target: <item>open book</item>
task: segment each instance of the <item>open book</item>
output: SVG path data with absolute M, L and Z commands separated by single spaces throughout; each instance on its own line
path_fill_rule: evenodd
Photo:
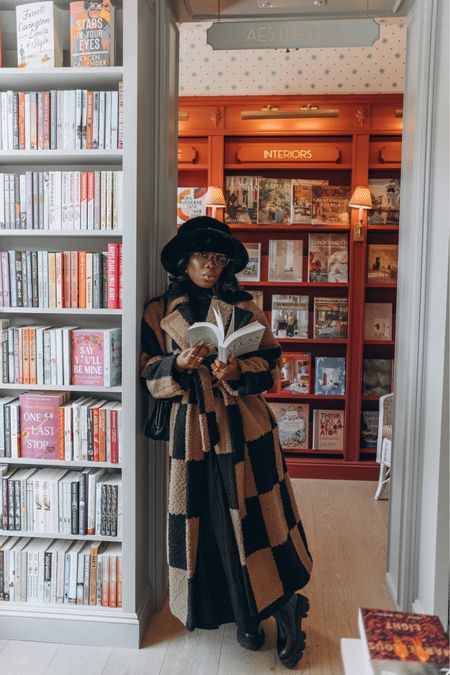
M 191 347 L 201 341 L 210 342 L 216 346 L 218 351 L 218 357 L 221 362 L 227 363 L 229 355 L 237 356 L 257 350 L 260 344 L 265 329 L 264 325 L 257 321 L 251 323 L 242 327 L 235 331 L 234 326 L 235 321 L 234 314 L 234 308 L 227 335 L 225 336 L 222 318 L 215 308 L 213 308 L 217 325 L 207 322 L 195 322 L 187 331 L 187 335 L 189 343 Z

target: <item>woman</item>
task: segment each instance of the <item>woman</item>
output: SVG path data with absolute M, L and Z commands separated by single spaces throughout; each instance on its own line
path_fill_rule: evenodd
M 145 307 L 142 324 L 144 351 L 141 356 L 141 375 L 152 396 L 171 400 L 169 454 L 171 459 L 168 524 L 169 598 L 170 610 L 192 631 L 196 628 L 215 629 L 222 624 L 235 621 L 238 627 L 237 640 L 246 648 L 259 649 L 265 641 L 260 621 L 273 614 L 277 623 L 277 649 L 282 664 L 291 668 L 300 660 L 305 646 L 305 634 L 301 629 L 301 618 L 308 613 L 308 599 L 296 592 L 309 581 L 312 563 L 281 450 L 275 418 L 261 394 L 271 388 L 279 377 L 282 350 L 274 338 L 264 314 L 252 300 L 252 296 L 240 287 L 234 274 L 245 268 L 249 258 L 245 248 L 234 236 L 228 226 L 212 218 L 202 216 L 186 221 L 161 252 L 161 262 L 171 276 L 168 290 L 163 296 L 150 300 Z M 235 329 L 256 320 L 267 327 L 258 350 L 221 364 L 204 342 L 189 348 L 185 331 L 196 321 L 214 321 L 214 308 L 219 311 L 227 330 L 234 309 Z

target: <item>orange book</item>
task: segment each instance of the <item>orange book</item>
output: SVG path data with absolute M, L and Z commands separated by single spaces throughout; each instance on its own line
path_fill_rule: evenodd
M 86 149 L 93 149 L 93 91 L 87 91 L 87 103 L 86 126 Z
M 50 149 L 50 92 L 46 90 L 43 94 L 43 149 Z
M 118 556 L 114 555 L 110 555 L 110 584 L 109 603 L 109 607 L 117 607 L 117 564 Z
M 93 461 L 98 462 L 99 460 L 99 408 L 92 408 L 93 418 Z
M 48 252 L 48 274 L 49 296 L 49 308 L 57 308 L 56 282 L 56 252 Z
M 29 329 L 26 327 L 22 327 L 18 330 L 20 330 L 22 337 L 22 384 L 30 384 L 30 380 L 29 359 Z
M 79 251 L 78 254 L 78 308 L 86 308 L 86 251 Z
M 71 288 L 70 292 L 71 304 L 70 306 L 73 308 L 78 308 L 78 251 L 70 251 L 70 282 Z
M 81 230 L 87 230 L 87 222 L 88 206 L 87 195 L 88 187 L 87 189 L 88 176 L 88 172 L 83 171 L 80 175 L 80 216 Z
M 117 559 L 117 571 L 116 575 L 117 581 L 116 579 L 117 591 L 117 607 L 122 607 L 122 556 L 118 554 Z
M 19 92 L 18 97 L 18 121 L 19 143 L 19 149 L 25 149 L 25 92 Z
M 109 607 L 109 601 L 110 569 L 110 556 L 105 553 L 102 556 L 102 590 L 101 595 L 102 599 L 101 603 L 103 607 Z
M 64 445 L 65 427 L 64 421 L 65 417 L 65 412 L 64 407 L 58 407 L 58 425 L 59 441 L 58 439 L 59 459 L 64 461 L 65 457 L 65 447 Z
M 63 308 L 71 308 L 71 251 L 64 251 L 63 254 Z
M 36 359 L 36 328 L 28 328 L 29 342 L 29 384 L 37 384 Z
M 72 67 L 99 67 L 115 65 L 114 15 L 114 8 L 111 4 L 111 0 L 102 0 L 88 3 L 84 0 L 70 2 L 70 54 Z

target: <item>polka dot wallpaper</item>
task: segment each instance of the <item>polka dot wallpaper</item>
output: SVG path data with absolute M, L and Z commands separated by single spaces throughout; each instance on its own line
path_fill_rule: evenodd
M 380 21 L 380 38 L 373 46 L 365 48 L 314 48 L 294 50 L 250 50 L 214 51 L 206 42 L 206 31 L 210 23 L 186 23 L 180 25 L 180 66 L 179 95 L 205 96 L 210 95 L 232 95 L 334 93 L 383 93 L 402 92 L 404 81 L 406 28 L 400 23 L 390 24 Z

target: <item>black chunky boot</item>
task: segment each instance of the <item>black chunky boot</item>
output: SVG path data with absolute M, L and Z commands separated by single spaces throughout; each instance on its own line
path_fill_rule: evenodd
M 260 623 L 258 626 L 257 632 L 253 633 L 248 633 L 241 631 L 238 627 L 237 634 L 237 640 L 241 646 L 247 649 L 255 651 L 261 648 L 265 641 L 265 633 Z
M 276 621 L 277 627 L 277 650 L 279 658 L 283 665 L 288 668 L 293 668 L 298 663 L 302 656 L 305 648 L 306 633 L 301 630 L 301 619 L 307 616 L 309 609 L 309 599 L 300 594 L 293 594 L 287 603 L 278 611 L 273 615 Z

